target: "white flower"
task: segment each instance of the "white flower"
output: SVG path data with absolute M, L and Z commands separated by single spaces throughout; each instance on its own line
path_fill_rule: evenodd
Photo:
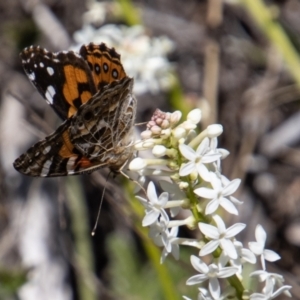
M 169 218 L 167 214 L 164 209 L 165 206 L 168 200 L 168 194 L 167 192 L 163 192 L 158 198 L 156 192 L 153 182 L 149 182 L 147 190 L 147 194 L 149 201 L 149 202 L 145 199 L 139 196 L 135 196 L 139 199 L 146 209 L 146 215 L 143 220 L 142 223 L 143 226 L 148 226 L 156 222 L 160 216 L 167 222 L 169 221 Z
M 241 223 L 237 223 L 226 229 L 225 225 L 222 219 L 216 214 L 213 218 L 217 225 L 217 227 L 204 223 L 199 223 L 199 227 L 201 232 L 206 236 L 212 240 L 204 245 L 200 252 L 200 256 L 203 256 L 213 252 L 219 245 L 231 259 L 237 259 L 237 252 L 231 239 L 232 238 L 246 227 L 246 225 Z
M 198 288 L 199 292 L 197 300 L 220 300 L 233 299 L 234 295 L 235 295 L 234 290 L 231 286 L 228 286 L 222 294 L 218 296 L 218 298 L 213 297 L 210 292 L 206 289 L 202 287 Z M 190 299 L 184 296 L 184 299 L 188 300 Z M 231 298 L 228 298 L 228 296 L 231 296 Z
M 179 173 L 180 176 L 186 176 L 190 174 L 195 171 L 197 171 L 201 178 L 207 181 L 209 180 L 209 173 L 207 167 L 203 164 L 211 163 L 219 159 L 221 154 L 211 154 L 207 153 L 209 150 L 209 139 L 205 137 L 199 145 L 196 151 L 187 145 L 183 144 L 179 145 L 179 149 L 181 153 L 189 162 L 181 166 Z
M 160 261 L 160 263 L 163 263 L 168 254 L 171 253 L 176 260 L 180 259 L 179 258 L 179 245 L 173 242 L 175 242 L 176 241 L 178 232 L 178 227 L 173 227 L 169 230 L 170 229 L 166 230 L 166 234 L 165 239 L 163 239 L 164 248 L 162 254 Z
M 282 286 L 274 292 L 274 281 L 272 280 L 267 280 L 266 283 L 266 285 L 263 290 L 263 293 L 254 293 L 250 295 L 250 300 L 269 300 L 274 299 L 279 295 L 291 289 L 291 286 Z
M 251 273 L 250 276 L 258 276 L 259 281 L 262 282 L 270 280 L 273 282 L 274 286 L 276 285 L 280 287 L 280 288 L 284 286 L 284 279 L 282 275 L 274 273 L 270 273 L 263 270 L 259 270 Z M 287 290 L 289 289 L 285 289 L 283 292 L 286 296 L 291 297 L 291 293 Z
M 164 245 L 163 240 L 166 240 L 167 238 L 167 229 L 168 231 L 167 224 L 169 222 L 167 222 L 163 219 L 155 222 L 149 226 L 149 236 L 153 241 L 155 244 L 156 245 L 160 247 Z
M 221 254 L 219 258 L 219 263 L 223 266 L 225 266 L 228 262 L 230 260 L 232 266 L 237 267 L 239 271 L 237 271 L 241 274 L 243 269 L 243 265 L 246 262 L 253 264 L 257 263 L 256 262 L 256 257 L 249 249 L 243 248 L 243 247 L 242 243 L 238 241 L 234 241 L 233 243 L 235 247 L 237 254 L 237 258 L 235 259 L 230 259 L 224 251 Z
M 241 269 L 244 262 L 249 262 L 247 263 L 255 264 L 256 262 L 256 258 L 254 254 L 249 249 L 243 248 L 243 244 L 242 243 L 238 241 L 234 241 L 234 245 L 236 249 L 238 256 L 236 259 L 231 260 L 233 266 L 239 267 L 240 269 L 240 271 L 242 271 Z
M 234 267 L 227 267 L 221 268 L 214 264 L 208 266 L 199 258 L 193 255 L 191 257 L 191 263 L 196 270 L 202 274 L 195 275 L 189 278 L 186 283 L 188 285 L 192 285 L 201 283 L 209 279 L 209 290 L 214 299 L 219 299 L 221 293 L 218 278 L 226 278 L 231 276 L 235 274 L 238 269 Z
M 155 222 L 149 226 L 150 230 L 149 231 L 149 237 L 153 240 L 156 245 L 160 247 L 163 246 L 164 248 L 161 257 L 160 262 L 163 263 L 168 254 L 171 253 L 176 260 L 180 259 L 179 258 L 179 244 L 175 242 L 179 239 L 177 237 L 178 231 L 178 227 L 173 227 L 170 229 L 167 228 L 168 223 L 163 219 Z
M 236 191 L 241 181 L 240 179 L 236 179 L 230 182 L 230 180 L 227 185 L 223 186 L 222 182 L 216 174 L 211 172 L 210 175 L 211 180 L 210 181 L 213 189 L 202 187 L 195 189 L 194 192 L 199 196 L 208 199 L 212 200 L 207 204 L 205 212 L 206 215 L 214 213 L 218 209 L 219 205 L 223 207 L 226 211 L 232 214 L 238 215 L 238 212 L 232 201 L 236 202 L 236 199 L 232 200 L 232 198 L 228 197 Z
M 249 247 L 252 252 L 256 255 L 261 257 L 261 262 L 263 270 L 265 270 L 266 269 L 265 264 L 265 260 L 273 262 L 280 259 L 280 256 L 275 252 L 271 250 L 265 249 L 264 250 L 267 235 L 262 226 L 258 224 L 256 227 L 255 233 L 256 241 L 258 242 L 249 242 Z
M 210 146 L 209 146 L 211 154 L 212 153 L 217 153 L 221 155 L 220 159 L 221 158 L 222 159 L 226 158 L 229 154 L 229 151 L 225 149 L 221 148 L 217 148 L 218 144 L 218 141 L 216 137 L 212 137 L 210 140 Z

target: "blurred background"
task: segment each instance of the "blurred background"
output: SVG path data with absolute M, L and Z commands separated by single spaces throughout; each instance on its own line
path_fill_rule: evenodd
M 299 279 L 300 269 L 300 112 L 300 2 L 296 0 L 263 1 L 259 0 L 201 0 L 103 1 L 14 0 L 0 2 L 0 214 L 0 299 L 62 299 L 182 299 L 181 294 L 196 298 L 197 288 L 185 286 L 186 279 L 195 273 L 188 260 L 194 249 L 182 249 L 179 263 L 169 256 L 164 265 L 159 265 L 161 250 L 148 241 L 147 231 L 141 228 L 142 211 L 133 195 L 133 185 L 120 176 L 106 180 L 108 170 L 97 171 L 92 174 L 63 178 L 30 178 L 17 173 L 12 166 L 13 161 L 33 144 L 55 130 L 61 121 L 30 83 L 22 68 L 19 53 L 25 46 L 40 45 L 51 51 L 79 49 L 82 44 L 104 42 L 121 54 L 122 61 L 127 74 L 135 79 L 135 94 L 138 99 L 137 122 L 147 122 L 156 108 L 172 112 L 179 109 L 185 114 L 194 107 L 202 108 L 201 128 L 217 122 L 223 125 L 225 131 L 219 140 L 219 146 L 230 150 L 230 156 L 223 161 L 223 173 L 230 179 L 241 178 L 243 182 L 236 196 L 244 202 L 239 216 L 228 220 L 228 224 L 242 222 L 248 225 L 241 238 L 244 244 L 254 240 L 254 230 L 257 223 L 262 224 L 268 234 L 267 249 L 274 249 L 282 258 L 267 270 L 284 275 L 287 285 L 292 285 L 293 299 L 300 299 Z M 104 186 L 104 201 L 95 236 L 91 236 Z M 179 236 L 193 237 L 193 232 L 182 229 Z

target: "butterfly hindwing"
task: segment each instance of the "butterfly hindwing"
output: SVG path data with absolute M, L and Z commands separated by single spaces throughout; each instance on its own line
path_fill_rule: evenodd
M 88 64 L 93 76 L 94 83 L 98 90 L 100 90 L 106 85 L 117 80 L 120 80 L 126 76 L 126 74 L 120 61 L 120 55 L 116 52 L 114 48 L 109 48 L 103 43 L 98 45 L 91 43 L 90 44 L 82 46 L 79 53 Z
M 41 141 L 40 141 L 34 145 L 18 158 L 14 163 L 14 168 L 23 174 L 38 177 L 50 177 L 71 175 L 80 174 L 102 166 L 96 166 L 91 160 L 84 156 L 79 152 L 77 150 L 71 142 L 68 130 L 71 118 L 62 124 L 56 131 Z

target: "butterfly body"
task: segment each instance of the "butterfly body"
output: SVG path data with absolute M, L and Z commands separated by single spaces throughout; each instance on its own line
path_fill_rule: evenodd
M 71 175 L 90 172 L 102 167 L 108 167 L 114 171 L 118 171 L 131 155 L 132 151 L 132 132 L 136 111 L 136 99 L 132 96 L 133 79 L 127 77 L 120 61 L 120 56 L 112 49 L 107 48 L 104 44 L 98 45 L 90 44 L 82 47 L 78 55 L 73 51 L 53 53 L 39 47 L 26 48 L 21 54 L 22 62 L 28 77 L 58 114 L 64 121 L 55 132 L 33 146 L 14 162 L 14 167 L 20 172 L 27 175 L 47 177 Z

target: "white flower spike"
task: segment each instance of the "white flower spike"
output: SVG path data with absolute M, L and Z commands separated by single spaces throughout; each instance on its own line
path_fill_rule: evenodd
M 147 190 L 147 198 L 137 197 L 145 208 L 145 216 L 142 222 L 143 226 L 149 226 L 149 236 L 157 246 L 162 247 L 161 262 L 162 264 L 170 253 L 175 259 L 179 259 L 180 247 L 186 246 L 193 247 L 203 257 L 212 263 L 206 264 L 197 256 L 191 255 L 191 264 L 200 273 L 189 278 L 185 284 L 190 285 L 200 284 L 198 296 L 198 300 L 250 299 L 252 300 L 273 299 L 282 294 L 291 297 L 290 286 L 285 284 L 282 275 L 266 272 L 265 260 L 274 261 L 280 258 L 274 251 L 265 249 L 266 233 L 259 224 L 255 230 L 256 242 L 249 243 L 250 250 L 243 247 L 242 243 L 235 237 L 247 226 L 242 223 L 237 223 L 227 228 L 222 218 L 218 213 L 220 207 L 225 221 L 226 213 L 238 215 L 238 207 L 244 203 L 232 196 L 236 191 L 241 183 L 240 179 L 229 180 L 222 174 L 221 161 L 228 156 L 229 152 L 225 149 L 217 148 L 218 142 L 217 138 L 223 131 L 222 125 L 214 124 L 209 126 L 199 134 L 196 133 L 197 124 L 201 118 L 201 112 L 196 109 L 189 114 L 187 119 L 180 123 L 181 113 L 166 113 L 157 109 L 151 119 L 147 124 L 147 128 L 142 135 L 142 140 L 136 143 L 134 147 L 138 151 L 151 150 L 152 157 L 135 158 L 130 164 L 129 168 L 136 171 L 140 178 L 159 177 L 160 184 L 164 192 L 158 197 L 153 181 L 149 183 Z M 264 270 L 252 272 L 251 276 L 255 276 L 266 285 L 261 289 L 262 284 L 257 285 L 257 290 L 251 293 L 243 286 L 243 277 L 248 269 L 243 267 L 248 263 L 255 265 L 257 256 L 259 256 Z M 178 236 L 180 226 L 185 226 L 189 229 L 199 229 L 202 234 L 194 234 L 195 238 L 184 238 Z M 211 225 L 211 218 L 217 226 Z M 187 296 L 183 296 L 185 300 L 190 300 Z

